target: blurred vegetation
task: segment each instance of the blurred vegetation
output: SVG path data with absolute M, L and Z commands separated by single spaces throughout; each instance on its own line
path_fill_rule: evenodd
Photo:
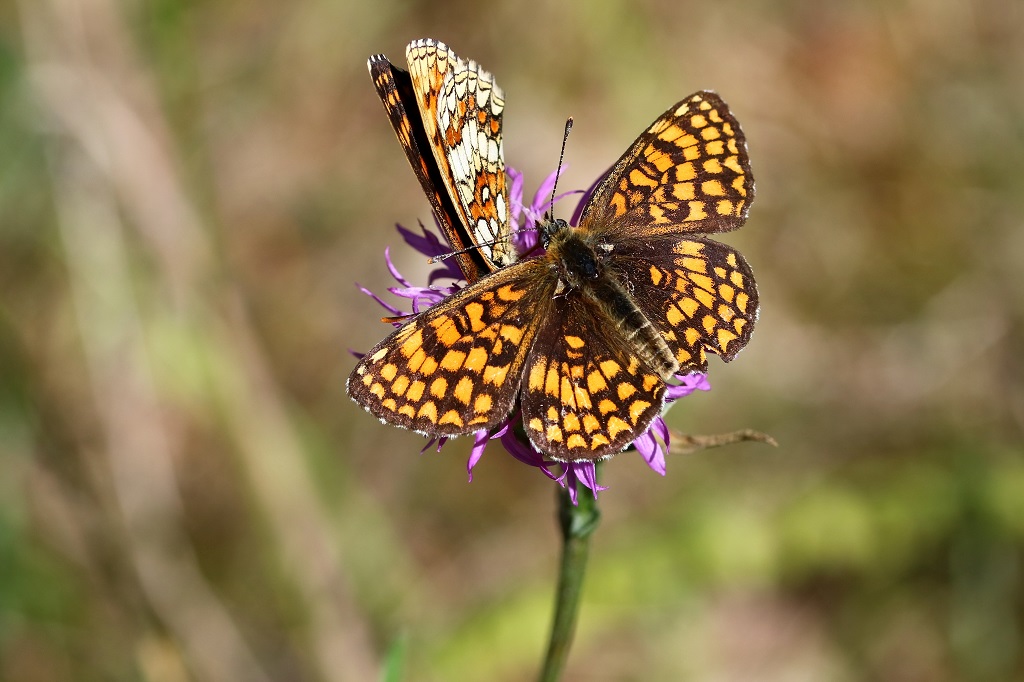
M 343 396 L 351 349 L 366 349 L 387 330 L 353 282 L 384 290 L 386 244 L 410 278 L 427 271 L 422 259 L 401 248 L 392 226 L 430 216 L 365 73 L 366 56 L 383 51 L 399 63 L 408 40 L 435 36 L 494 72 L 507 93 L 506 157 L 535 186 L 556 161 L 564 117 L 576 116 L 563 187 L 586 187 L 656 114 L 694 90 L 718 89 L 746 128 L 759 191 L 747 227 L 725 238 L 744 252 L 759 278 L 763 311 L 753 342 L 735 363 L 712 365 L 712 392 L 689 397 L 672 412 L 673 428 L 698 434 L 752 427 L 773 434 L 781 448 L 746 445 L 671 459 L 664 480 L 627 454 L 611 462 L 570 678 L 574 680 L 847 680 L 1000 682 L 1024 678 L 1024 85 L 1024 5 L 1013 0 L 872 2 L 558 3 L 297 2 L 21 0 L 0 11 L 0 680 L 368 680 L 510 680 L 533 676 L 546 638 L 557 551 L 552 483 L 492 447 L 467 486 L 464 442 L 418 457 L 421 438 L 377 424 Z

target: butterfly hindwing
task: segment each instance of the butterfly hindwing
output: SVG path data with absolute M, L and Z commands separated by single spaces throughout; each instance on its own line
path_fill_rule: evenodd
M 616 274 L 631 292 L 637 305 L 660 332 L 679 363 L 681 373 L 707 370 L 706 352 L 717 354 L 728 362 L 749 342 L 758 311 L 758 295 L 752 271 L 741 254 L 725 244 L 698 236 L 685 237 L 662 237 L 645 240 L 628 240 L 616 245 L 616 256 L 613 261 Z
M 619 452 L 643 432 L 663 406 L 665 383 L 657 372 L 647 365 L 629 344 L 616 322 L 585 298 L 566 296 L 553 306 L 535 338 L 523 372 L 522 404 L 524 428 L 535 448 L 553 458 L 564 461 L 601 459 Z

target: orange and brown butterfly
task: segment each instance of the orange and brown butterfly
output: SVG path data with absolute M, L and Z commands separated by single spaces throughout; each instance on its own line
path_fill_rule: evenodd
M 544 254 L 496 269 L 408 321 L 361 358 L 347 383 L 350 397 L 384 422 L 436 437 L 465 435 L 499 427 L 519 403 L 525 431 L 535 449 L 553 459 L 571 462 L 595 461 L 616 454 L 645 432 L 662 410 L 669 380 L 706 369 L 708 352 L 730 361 L 749 341 L 758 312 L 757 288 L 750 268 L 740 253 L 706 235 L 736 229 L 744 223 L 755 191 L 743 132 L 722 98 L 707 90 L 687 97 L 656 119 L 611 168 L 585 203 L 578 227 L 557 219 L 541 225 Z
M 462 60 L 444 43 L 430 39 L 420 39 L 408 44 L 406 52 L 409 71 L 397 68 L 381 53 L 368 59 L 368 69 L 397 136 L 431 204 L 436 220 L 456 253 L 455 257 L 467 283 L 514 261 L 515 251 L 509 242 L 510 218 L 502 140 L 502 115 L 504 108 L 504 94 L 491 75 L 473 61 Z

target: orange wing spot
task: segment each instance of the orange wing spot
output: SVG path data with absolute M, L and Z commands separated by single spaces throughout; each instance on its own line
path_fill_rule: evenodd
M 404 357 L 411 358 L 416 352 L 421 350 L 422 342 L 422 332 L 420 329 L 416 329 L 414 333 L 409 336 L 401 345 L 400 350 Z
M 696 286 L 706 291 L 713 291 L 714 286 L 713 281 L 709 276 L 695 272 L 689 272 L 688 277 Z
M 563 435 L 561 430 L 556 424 L 552 424 L 548 426 L 546 433 L 546 437 L 549 442 L 563 442 Z
M 397 403 L 392 397 L 382 401 L 382 406 L 389 411 L 393 412 L 397 411 Z
M 454 397 L 462 403 L 468 406 L 472 399 L 472 395 L 474 386 L 474 382 L 467 376 L 463 376 L 456 385 L 453 392 Z
M 653 223 L 665 223 L 669 222 L 665 215 L 664 209 L 656 205 L 651 205 L 648 209 L 648 213 Z
M 563 425 L 566 431 L 579 431 L 581 427 L 579 419 L 575 413 L 570 412 L 565 415 L 563 421 Z
M 639 419 L 647 409 L 651 407 L 651 403 L 646 401 L 638 400 L 630 404 L 629 413 L 630 419 L 634 426 L 636 425 Z
M 607 388 L 607 384 L 603 375 L 598 371 L 592 371 L 587 376 L 587 385 L 591 394 L 594 394 L 604 390 Z
M 488 359 L 488 353 L 484 348 L 478 347 L 473 347 L 469 352 L 464 363 L 464 367 L 468 370 L 478 373 L 482 371 Z
M 718 330 L 717 335 L 718 344 L 723 353 L 726 353 L 730 342 L 737 338 L 737 335 L 730 331 L 724 328 Z
M 570 335 L 564 337 L 566 342 L 571 348 L 575 349 L 579 349 L 585 346 L 585 341 L 581 337 Z
M 481 332 L 487 325 L 481 320 L 485 309 L 483 305 L 478 302 L 474 301 L 467 304 L 464 310 L 470 322 L 470 327 L 473 332 Z
M 686 162 L 675 167 L 675 178 L 677 182 L 683 182 L 691 180 L 696 177 L 696 170 L 694 164 L 691 162 Z
M 699 308 L 698 302 L 692 298 L 688 297 L 683 297 L 678 303 L 678 305 L 688 318 L 692 318 Z
M 704 171 L 708 173 L 717 174 L 722 173 L 723 169 L 721 163 L 716 159 L 706 159 L 702 164 Z
M 490 383 L 496 386 L 502 386 L 505 382 L 510 367 L 509 365 L 499 366 L 491 366 L 489 365 L 484 368 L 483 375 L 483 379 L 484 383 Z
M 729 276 L 730 281 L 738 288 L 743 289 L 744 287 L 744 279 L 742 274 L 738 271 L 733 271 Z
M 704 244 L 694 241 L 688 240 L 684 240 L 677 243 L 673 248 L 673 252 L 680 255 L 689 256 L 698 256 L 702 254 L 704 248 Z
M 736 306 L 742 313 L 746 314 L 747 310 L 747 306 L 749 301 L 749 296 L 744 292 L 742 292 L 737 295 L 736 300 Z
M 397 410 L 398 413 L 407 417 L 411 419 L 415 416 L 415 410 L 410 404 L 405 404 Z
M 698 115 L 691 116 L 690 121 L 691 126 L 695 128 L 702 128 L 707 126 L 708 122 L 706 118 L 702 115 Z
M 711 103 L 706 100 L 704 100 L 702 94 L 697 94 L 692 98 L 695 102 L 699 101 L 699 108 L 704 111 L 712 109 Z
M 481 394 L 476 399 L 474 403 L 474 411 L 478 414 L 485 414 L 490 412 L 492 408 L 492 398 L 490 394 Z
M 679 148 L 684 149 L 684 155 L 689 158 L 688 153 L 693 152 L 699 156 L 700 152 L 699 151 L 697 138 L 689 134 L 685 134 L 674 141 L 674 144 Z
M 679 265 L 683 268 L 692 273 L 707 273 L 707 262 L 704 258 L 688 257 L 684 257 L 679 261 Z
M 369 387 L 374 380 L 374 376 L 370 374 L 365 374 L 362 378 L 362 382 L 365 386 Z
M 723 165 L 738 174 L 742 177 L 744 172 L 742 167 L 739 162 L 737 156 L 733 155 L 734 156 L 728 156 L 723 163 Z
M 548 422 L 554 422 L 558 421 L 559 415 L 558 410 L 553 406 L 549 406 L 546 414 Z
M 709 180 L 703 182 L 701 188 L 703 193 L 710 196 L 722 196 L 725 194 L 725 190 L 722 184 L 719 180 Z
M 735 289 L 727 284 L 720 284 L 718 288 L 719 295 L 726 301 L 730 303 L 733 301 L 735 294 Z
M 648 155 L 647 158 L 648 162 L 654 166 L 658 172 L 663 173 L 673 166 L 674 162 L 670 156 L 659 151 Z M 648 146 L 648 150 L 653 150 L 653 147 Z
M 689 161 L 693 161 L 701 157 L 700 148 L 695 145 L 690 147 L 683 149 L 683 156 L 685 160 Z
M 458 427 L 463 427 L 464 425 L 463 419 L 457 411 L 453 409 L 448 411 L 442 416 L 438 422 L 439 425 L 444 424 L 452 424 Z
M 705 307 L 710 308 L 714 305 L 715 302 L 713 294 L 703 289 L 694 289 L 693 292 L 694 297 Z
M 746 197 L 747 194 L 744 185 L 744 176 L 739 176 L 733 180 L 732 185 L 733 189 L 741 196 Z
M 620 401 L 624 401 L 637 392 L 637 388 L 631 384 L 622 381 L 617 388 L 617 394 Z
M 506 285 L 498 289 L 497 292 L 498 297 L 503 301 L 512 302 L 519 300 L 524 296 L 526 290 L 517 290 L 510 285 Z
M 432 401 L 428 401 L 420 407 L 417 413 L 417 418 L 425 418 L 436 425 L 437 422 L 437 409 L 435 403 Z
M 686 219 L 687 221 L 698 220 L 704 220 L 707 216 L 704 206 L 704 202 L 700 201 L 688 201 L 689 210 L 689 214 Z
M 616 361 L 610 359 L 599 362 L 599 368 L 604 376 L 610 379 L 620 372 L 622 368 Z
M 556 368 L 553 364 L 548 367 L 545 379 L 544 389 L 546 394 L 556 397 L 559 395 L 559 376 Z
M 726 261 L 728 265 L 734 268 L 738 266 L 737 256 L 735 252 L 731 252 L 727 254 Z
M 648 374 L 644 376 L 643 383 L 643 387 L 645 392 L 651 392 L 655 387 L 663 382 L 661 378 L 655 375 Z
M 593 414 L 589 412 L 583 415 L 583 426 L 585 431 L 589 434 L 601 428 L 600 422 Z
M 543 432 L 543 425 L 542 421 L 538 418 L 534 417 L 529 421 L 528 426 L 531 430 L 539 433 Z
M 700 334 L 699 330 L 693 327 L 690 327 L 686 329 L 684 334 L 687 345 L 691 347 L 696 345 L 700 339 Z
M 692 354 L 688 351 L 682 348 L 677 351 L 676 358 L 678 363 L 682 366 L 689 362 L 692 358 Z
M 650 269 L 650 277 L 651 281 L 654 286 L 659 286 L 663 278 L 663 274 L 657 267 L 652 265 Z
M 670 123 L 669 119 L 662 118 L 656 121 L 647 131 L 656 135 L 660 133 L 668 127 Z
M 370 356 L 369 360 L 371 363 L 376 362 L 382 359 L 387 355 L 389 351 L 389 347 L 384 347 L 379 350 L 371 356 Z
M 608 414 L 614 412 L 618 410 L 618 406 L 612 401 L 608 399 L 604 399 L 599 403 L 598 408 L 602 415 Z
M 677 326 L 685 319 L 682 314 L 678 306 L 672 303 L 666 312 L 666 321 L 672 326 Z
M 466 353 L 454 350 L 449 350 L 441 361 L 439 366 L 442 368 L 451 371 L 456 371 L 460 369 L 466 357 Z
M 738 147 L 735 138 L 730 138 L 727 142 L 727 148 L 730 154 L 738 154 Z
M 717 320 L 711 315 L 705 315 L 702 319 L 702 325 L 707 335 L 710 336 L 716 328 L 717 324 Z
M 437 370 L 438 364 L 434 358 L 430 357 L 426 357 L 421 362 L 419 366 L 419 370 L 423 375 L 428 376 L 432 375 Z M 414 371 L 413 366 L 413 361 L 410 359 L 409 368 Z
M 462 338 L 462 334 L 458 329 L 453 319 L 446 315 L 431 322 L 431 325 L 436 329 L 437 338 L 444 346 L 449 347 L 456 343 Z
M 380 373 L 381 377 L 388 381 L 392 381 L 396 376 L 398 371 L 398 367 L 392 363 L 388 363 L 381 368 Z
M 683 201 L 688 201 L 695 198 L 695 185 L 691 182 L 685 182 L 672 185 L 672 193 L 674 198 Z
M 567 407 L 571 406 L 575 407 L 574 396 L 574 392 L 573 387 L 569 380 L 569 376 L 562 376 L 560 382 L 560 393 L 559 398 L 562 404 Z
M 579 434 L 571 434 L 567 440 L 566 443 L 567 448 L 572 449 L 586 449 L 587 445 L 586 440 Z
M 730 122 L 726 122 L 722 125 L 722 129 L 726 135 L 730 136 L 734 136 L 734 132 Z
M 625 196 L 617 191 L 611 199 L 609 206 L 614 209 L 615 215 L 617 217 L 624 215 L 627 211 L 627 206 Z
M 431 383 L 430 390 L 430 394 L 436 398 L 443 399 L 446 394 L 448 386 L 447 380 L 443 377 L 439 377 Z
M 410 384 L 410 380 L 407 376 L 403 375 L 393 382 L 391 391 L 401 397 L 406 391 Z
M 723 140 L 717 140 L 706 143 L 705 148 L 705 154 L 712 156 L 722 155 L 725 152 Z
M 427 357 L 426 353 L 420 347 L 408 358 L 407 369 L 412 372 L 417 372 L 426 361 Z
M 629 357 L 629 364 L 627 370 L 630 375 L 635 375 L 640 363 L 639 357 L 634 356 Z
M 664 132 L 658 135 L 658 139 L 667 142 L 675 142 L 686 135 L 685 131 L 677 125 L 673 124 L 664 130 Z M 679 146 L 684 146 L 686 145 L 679 144 Z
M 609 435 L 613 440 L 620 433 L 624 431 L 628 432 L 631 430 L 631 426 L 624 420 L 616 416 L 611 416 L 608 421 L 608 431 Z
M 385 392 L 383 385 L 380 383 L 375 383 L 370 387 L 369 391 L 371 394 L 376 395 L 379 399 L 383 399 Z
M 540 390 L 543 386 L 545 373 L 545 364 L 541 362 L 537 362 L 531 366 L 528 377 L 528 389 L 532 391 Z
M 522 340 L 524 332 L 523 328 L 510 325 L 502 325 L 500 331 L 501 337 L 515 345 L 519 345 Z
M 716 209 L 719 215 L 728 216 L 735 215 L 734 210 L 733 202 L 727 199 L 723 199 L 718 202 L 716 206 Z
M 592 442 L 591 449 L 596 450 L 599 446 L 611 444 L 607 437 L 602 434 L 598 433 L 592 437 Z
M 426 386 L 424 382 L 419 380 L 417 380 L 412 382 L 406 394 L 406 398 L 411 402 L 417 402 L 421 399 Z
M 713 122 L 717 123 L 721 123 L 723 120 L 720 115 L 717 109 L 711 109 L 709 112 L 709 119 Z
M 592 406 L 591 397 L 589 392 L 581 386 L 577 385 L 576 384 L 574 392 L 575 398 L 575 403 L 578 409 L 590 409 Z
M 703 129 L 702 129 L 700 134 L 703 139 L 707 141 L 713 140 L 717 139 L 721 137 L 721 133 L 719 129 L 714 127 L 708 127 Z

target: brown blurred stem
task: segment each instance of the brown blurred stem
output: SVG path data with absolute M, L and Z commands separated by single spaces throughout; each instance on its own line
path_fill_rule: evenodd
M 563 539 L 562 555 L 555 604 L 554 618 L 545 661 L 539 678 L 540 682 L 555 682 L 560 678 L 565 666 L 575 631 L 589 549 L 590 537 L 599 524 L 600 513 L 594 493 L 580 484 L 578 488 L 578 505 L 574 505 L 567 489 L 558 488 L 558 517 Z M 601 466 L 599 462 L 596 467 L 599 474 Z

